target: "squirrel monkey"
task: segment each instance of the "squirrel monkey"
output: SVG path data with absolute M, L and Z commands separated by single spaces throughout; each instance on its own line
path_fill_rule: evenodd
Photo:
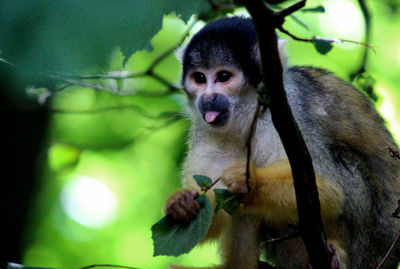
M 228 17 L 208 24 L 192 38 L 183 53 L 183 84 L 188 100 L 187 110 L 192 122 L 190 133 L 189 150 L 183 169 L 183 189 L 172 195 L 166 203 L 166 212 L 179 222 L 186 222 L 196 217 L 200 205 L 194 199 L 200 190 L 191 176 L 198 174 L 205 175 L 214 180 L 221 178 L 216 187 L 226 188 L 233 193 L 244 193 L 245 197 L 240 211 L 231 217 L 222 210 L 215 215 L 205 240 L 219 240 L 223 264 L 213 268 L 236 269 L 257 269 L 261 254 L 269 264 L 277 268 L 306 268 L 309 263 L 307 253 L 300 237 L 266 244 L 267 239 L 278 238 L 291 232 L 288 224 L 298 222 L 297 207 L 291 169 L 285 152 L 268 110 L 260 116 L 252 142 L 250 193 L 245 182 L 246 162 L 246 141 L 257 104 L 257 94 L 255 89 L 262 80 L 256 33 L 251 19 L 242 17 Z M 400 166 L 387 152 L 388 147 L 398 149 L 383 120 L 367 97 L 347 83 L 324 70 L 310 67 L 291 67 L 284 70 L 284 83 L 290 106 L 310 152 L 315 170 L 324 227 L 329 245 L 335 248 L 335 258 L 339 268 L 375 268 L 400 230 L 400 222 L 390 217 L 400 197 Z M 400 246 L 385 263 L 384 268 L 397 268 L 400 258 Z M 213 192 L 209 190 L 207 194 L 214 204 Z

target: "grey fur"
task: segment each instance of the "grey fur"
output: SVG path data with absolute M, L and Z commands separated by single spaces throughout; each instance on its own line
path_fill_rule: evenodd
M 383 120 L 367 97 L 347 83 L 324 70 L 307 67 L 291 67 L 284 72 L 284 82 L 290 106 L 310 152 L 316 173 L 321 178 L 338 186 L 343 194 L 344 198 L 341 212 L 333 222 L 349 261 L 341 264 L 341 268 L 375 268 L 400 230 L 400 221 L 391 217 L 400 196 L 400 162 L 391 158 L 387 150 L 388 147 L 398 150 L 397 146 L 387 129 Z M 189 150 L 184 166 L 184 186 L 188 188 L 197 188 L 191 177 L 195 174 L 204 174 L 215 180 L 221 176 L 232 160 L 246 158 L 246 141 L 249 134 L 250 125 L 256 110 L 257 100 L 254 83 L 247 80 L 237 89 L 237 94 L 230 96 L 231 107 L 229 120 L 225 126 L 216 128 L 207 124 L 194 104 L 200 95 L 189 94 L 188 111 L 193 124 L 190 131 Z M 269 109 L 258 120 L 252 144 L 252 160 L 257 167 L 265 167 L 287 158 L 278 134 L 273 126 Z M 303 268 L 308 264 L 306 252 L 300 237 L 272 245 L 265 245 L 263 249 L 265 257 L 278 268 Z M 205 56 L 198 51 L 185 51 L 191 57 L 190 64 L 184 67 L 183 83 L 187 93 L 190 84 L 185 75 L 199 66 L 204 67 L 221 64 L 239 67 L 243 66 L 240 62 L 227 56 L 223 47 L 219 48 L 224 38 Z M 260 236 L 263 240 L 273 237 L 281 236 L 290 230 L 284 226 L 278 225 L 272 221 L 265 221 L 262 216 L 252 215 L 243 215 L 244 223 L 252 223 L 261 229 Z M 236 242 L 248 236 L 255 241 L 253 228 L 247 235 L 245 230 L 234 241 L 227 232 L 222 230 L 221 241 L 228 242 Z M 400 259 L 400 246 L 397 247 L 383 267 L 395 269 Z M 254 57 L 254 46 L 251 42 L 248 49 L 250 57 Z M 232 223 L 227 230 L 244 225 L 239 223 Z M 253 70 L 257 70 L 259 64 L 255 60 Z M 221 182 L 216 187 L 224 187 Z M 236 258 L 240 262 L 240 252 Z M 233 260 L 228 264 L 235 264 Z
M 367 97 L 348 84 L 321 70 L 294 67 L 287 70 L 284 75 L 285 86 L 292 111 L 310 151 L 316 173 L 324 179 L 334 181 L 341 186 L 344 192 L 345 202 L 338 229 L 341 229 L 351 263 L 347 268 L 374 268 L 379 262 L 395 237 L 400 231 L 400 222 L 390 217 L 396 206 L 396 200 L 400 198 L 400 163 L 390 157 L 386 147 L 398 148 L 382 120 Z M 255 92 L 252 88 L 244 87 L 234 104 L 230 125 L 222 130 L 208 126 L 197 114 L 196 108 L 192 107 L 193 125 L 190 134 L 190 149 L 185 166 L 185 177 L 195 174 L 203 173 L 215 179 L 221 176 L 223 169 L 232 160 L 246 157 L 245 143 L 252 117 L 255 112 L 257 101 Z M 265 167 L 287 157 L 273 123 L 268 109 L 258 123 L 253 143 L 252 158 L 257 166 Z M 299 268 L 297 264 L 304 264 L 304 260 L 299 260 L 298 253 L 305 253 L 300 239 L 294 239 L 274 246 L 266 255 L 278 268 Z M 386 264 L 384 268 L 396 268 L 400 255 L 399 246 Z M 264 233 L 270 236 L 281 236 L 283 232 L 265 224 Z M 310 71 L 316 72 L 320 77 L 313 77 Z M 360 144 L 352 144 L 356 141 L 364 140 Z M 368 141 L 371 137 L 378 142 Z

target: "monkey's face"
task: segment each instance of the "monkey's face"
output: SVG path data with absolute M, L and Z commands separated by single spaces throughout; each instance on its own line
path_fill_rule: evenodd
M 244 74 L 237 68 L 229 66 L 218 66 L 218 67 L 206 69 L 204 68 L 195 68 L 188 73 L 184 82 L 185 90 L 188 95 L 191 105 L 197 117 L 201 119 L 206 124 L 215 128 L 229 125 L 235 103 L 238 96 L 244 85 Z

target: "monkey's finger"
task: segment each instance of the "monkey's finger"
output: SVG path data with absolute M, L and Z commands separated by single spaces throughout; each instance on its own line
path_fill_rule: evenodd
M 198 196 L 197 192 L 195 192 L 196 196 L 195 195 L 194 197 L 192 192 L 185 192 L 183 196 L 185 204 L 189 205 L 187 206 L 196 210 L 198 210 L 200 208 L 200 204 L 195 200 L 193 199 Z
M 195 198 L 199 195 L 197 191 L 189 191 L 189 194 L 194 198 Z
M 196 202 L 197 204 L 197 202 L 193 200 L 189 201 L 181 200 L 179 202 L 180 207 L 184 210 L 185 210 L 189 217 L 193 217 L 197 215 Z
M 193 195 L 191 191 L 187 191 L 182 193 L 182 197 L 187 201 L 194 200 L 194 199 Z
M 188 215 L 187 211 L 186 211 L 182 208 L 181 208 L 179 204 L 174 204 L 170 213 L 174 220 L 181 223 L 185 223 L 189 221 L 190 219 L 190 217 Z
M 180 201 L 179 197 L 174 197 L 176 198 L 171 199 L 168 203 L 166 207 L 166 213 L 171 215 L 175 218 L 174 219 L 178 218 L 185 213 L 185 210 L 180 206 L 179 201 Z

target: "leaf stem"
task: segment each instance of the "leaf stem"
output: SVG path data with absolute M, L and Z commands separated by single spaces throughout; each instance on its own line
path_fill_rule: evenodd
M 210 185 L 204 188 L 202 188 L 203 193 L 201 194 L 204 194 L 208 191 L 215 185 L 220 181 L 220 178 L 217 179 Z

